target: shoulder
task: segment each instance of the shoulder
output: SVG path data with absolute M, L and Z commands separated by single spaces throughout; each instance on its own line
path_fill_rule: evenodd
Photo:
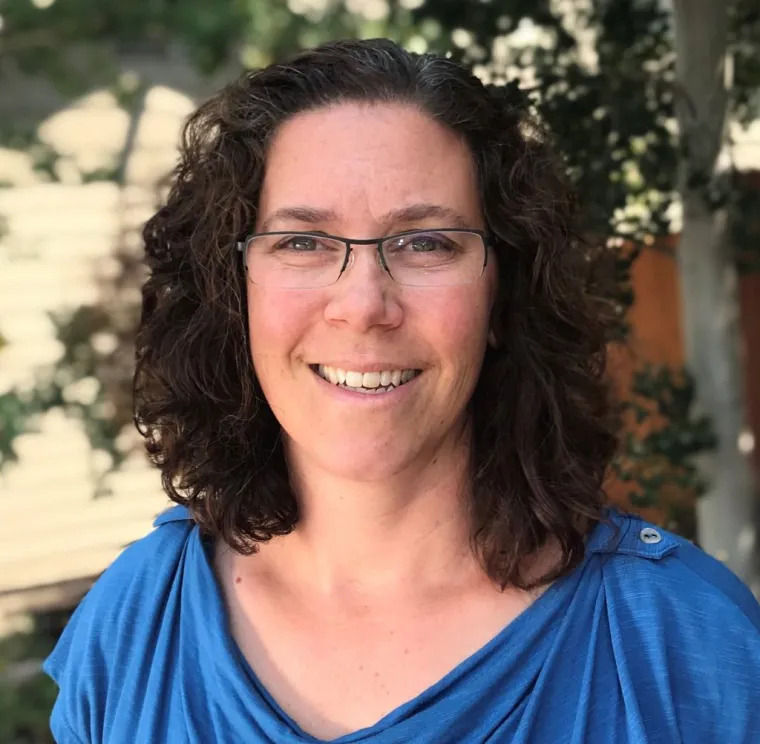
M 605 587 L 613 598 L 633 602 L 637 599 L 664 602 L 678 609 L 678 617 L 692 615 L 702 620 L 729 617 L 760 632 L 760 605 L 746 585 L 723 564 L 684 538 L 631 514 L 610 509 L 606 522 L 599 525 L 590 538 L 588 548 L 593 555 L 599 558 L 604 573 Z
M 58 742 L 100 741 L 107 689 L 111 686 L 111 670 L 118 668 L 125 670 L 147 641 L 149 630 L 172 603 L 172 592 L 183 563 L 186 546 L 194 528 L 188 511 L 182 507 L 174 507 L 158 517 L 150 533 L 127 547 L 99 578 L 78 606 L 52 653 L 44 662 L 43 669 L 58 685 L 59 693 L 51 719 L 51 727 Z
M 161 598 L 174 578 L 182 558 L 187 541 L 194 527 L 188 512 L 184 507 L 175 507 L 160 515 L 154 522 L 154 529 L 144 537 L 129 545 L 101 575 L 81 602 L 62 636 L 63 642 L 74 642 L 83 629 L 97 632 L 88 638 L 107 640 L 114 627 L 122 624 L 125 618 L 146 606 L 153 607 L 157 599 Z M 54 671 L 56 654 L 49 661 L 48 666 Z
M 606 624 L 621 685 L 634 697 L 658 701 L 673 714 L 685 741 L 760 741 L 760 616 L 760 605 L 748 588 L 727 567 L 685 539 L 630 514 L 610 513 L 609 524 L 599 525 L 589 540 L 589 552 L 601 572 Z

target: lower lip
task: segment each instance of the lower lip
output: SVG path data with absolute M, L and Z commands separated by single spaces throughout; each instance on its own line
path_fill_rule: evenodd
M 395 403 L 407 393 L 415 384 L 422 375 L 422 373 L 418 373 L 414 378 L 390 391 L 382 393 L 363 393 L 344 387 L 336 385 L 326 380 L 314 370 L 310 369 L 315 378 L 335 394 L 339 396 L 344 400 L 348 400 L 355 404 L 376 405 L 381 405 L 385 403 Z

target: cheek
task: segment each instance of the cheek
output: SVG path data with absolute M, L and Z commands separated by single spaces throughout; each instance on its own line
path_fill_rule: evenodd
M 260 366 L 286 363 L 289 354 L 298 344 L 319 312 L 318 303 L 314 297 L 302 296 L 295 292 L 275 292 L 252 286 L 248 292 L 248 326 L 253 360 L 258 374 Z
M 414 315 L 418 320 L 421 335 L 435 348 L 439 356 L 448 363 L 445 365 L 459 369 L 473 367 L 479 369 L 487 341 L 489 324 L 490 304 L 488 296 L 473 292 L 471 287 L 451 287 L 427 297 L 415 304 Z

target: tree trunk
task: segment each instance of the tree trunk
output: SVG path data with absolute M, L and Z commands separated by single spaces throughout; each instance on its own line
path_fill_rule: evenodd
M 707 493 L 697 502 L 698 536 L 701 547 L 724 562 L 756 592 L 760 591 L 756 540 L 757 504 L 753 468 L 738 442 L 746 425 L 737 270 L 734 261 L 726 210 L 713 208 L 708 201 L 708 185 L 715 182 L 719 154 L 723 145 L 728 105 L 728 88 L 726 72 L 729 0 L 673 0 L 676 49 L 677 111 L 682 147 L 679 187 L 683 205 L 683 226 L 678 252 L 682 318 L 687 366 L 696 381 L 698 409 L 711 417 L 718 439 L 717 449 L 701 458 L 700 464 L 709 483 Z

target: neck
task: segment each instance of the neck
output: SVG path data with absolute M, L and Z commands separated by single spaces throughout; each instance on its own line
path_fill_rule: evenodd
M 336 597 L 388 596 L 425 590 L 431 591 L 463 581 L 472 582 L 475 575 L 483 573 L 470 548 L 470 534 L 467 510 L 469 463 L 469 442 L 461 442 L 448 445 L 422 468 L 408 470 L 384 481 L 372 482 L 350 481 L 320 469 L 295 453 L 289 453 L 292 483 L 299 500 L 299 524 L 293 533 L 262 546 L 259 556 L 269 570 L 325 596 Z

